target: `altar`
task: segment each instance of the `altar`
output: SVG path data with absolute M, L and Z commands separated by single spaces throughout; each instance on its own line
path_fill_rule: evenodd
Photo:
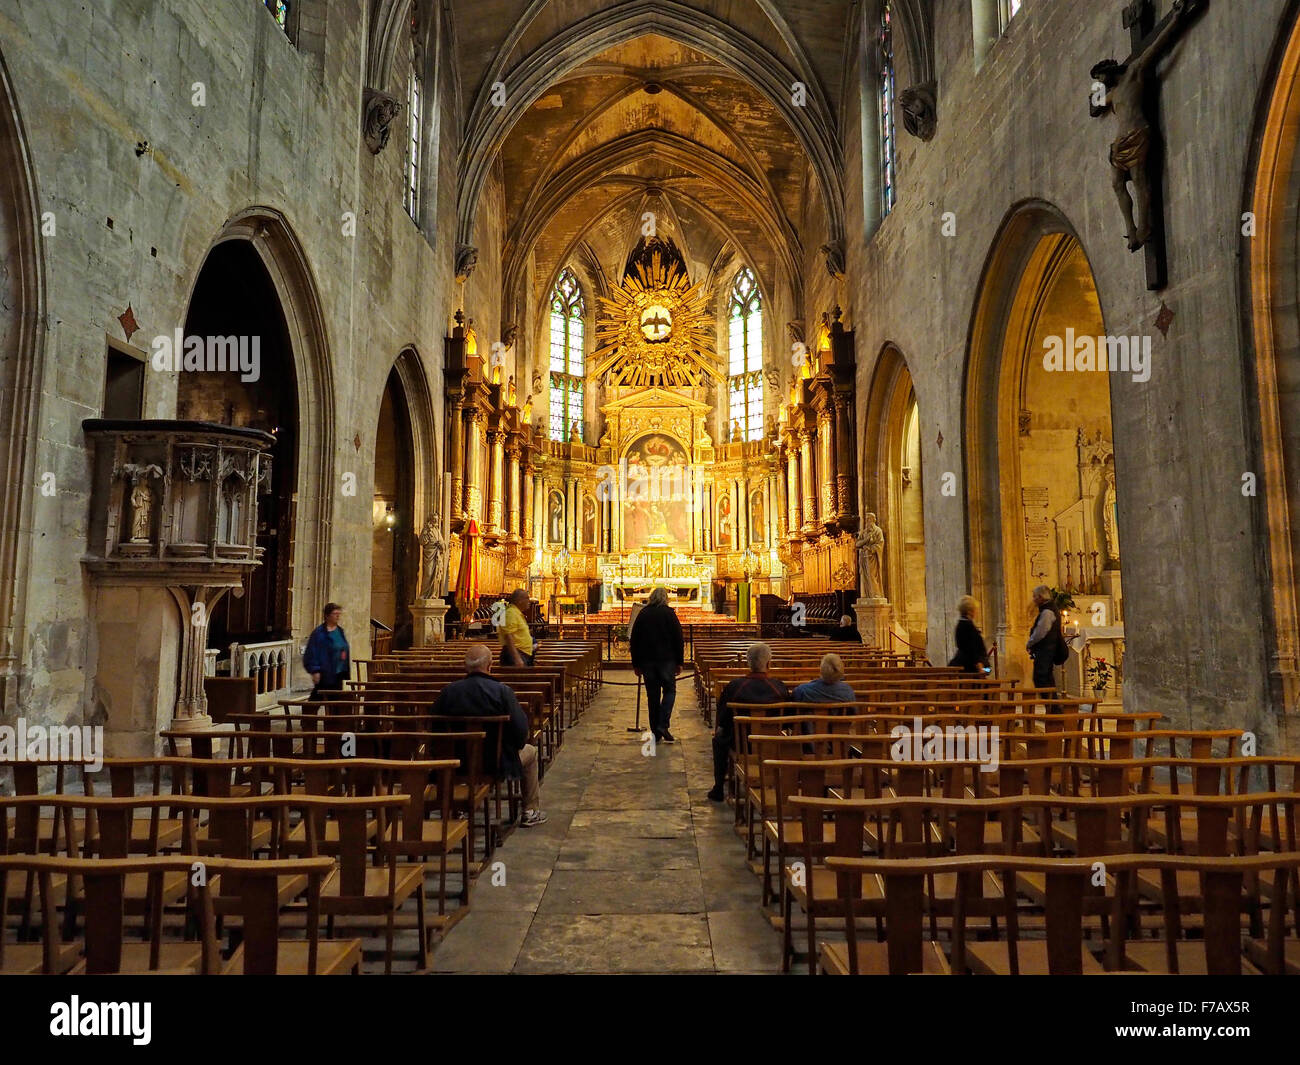
M 655 587 L 665 587 L 673 605 L 695 606 L 705 611 L 712 610 L 710 591 L 715 574 L 715 562 L 711 556 L 680 553 L 670 548 L 650 545 L 642 551 L 601 556 L 598 566 L 602 587 L 602 608 L 611 608 L 627 602 L 644 602 Z

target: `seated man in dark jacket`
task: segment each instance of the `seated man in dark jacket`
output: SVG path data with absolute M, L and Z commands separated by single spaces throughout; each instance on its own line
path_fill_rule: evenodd
M 766 643 L 756 642 L 748 648 L 747 659 L 751 672 L 747 675 L 730 681 L 719 697 L 717 711 L 717 723 L 712 741 L 715 785 L 708 795 L 709 800 L 723 802 L 729 755 L 735 745 L 733 704 L 756 704 L 788 701 L 791 697 L 783 681 L 767 677 L 767 671 L 771 658 L 771 649 Z
M 834 641 L 855 642 L 861 643 L 861 636 L 851 615 L 846 614 L 841 616 L 839 627 L 830 633 L 829 638 Z
M 489 675 L 492 662 L 492 651 L 486 645 L 474 644 L 467 649 L 465 657 L 466 677 L 449 685 L 439 694 L 432 711 L 435 715 L 491 716 L 508 715 L 510 719 L 503 736 L 503 770 L 508 777 L 522 778 L 524 811 L 520 821 L 520 827 L 532 827 L 543 823 L 548 819 L 539 807 L 540 791 L 536 747 L 528 742 L 529 721 L 512 690 Z

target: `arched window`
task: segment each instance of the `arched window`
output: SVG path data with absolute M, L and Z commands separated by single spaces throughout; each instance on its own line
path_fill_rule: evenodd
M 554 440 L 568 442 L 581 439 L 584 390 L 584 301 L 578 279 L 567 267 L 561 274 L 552 293 L 550 320 L 550 437 Z M 578 434 L 572 433 L 576 422 Z
M 410 66 L 408 71 L 407 90 L 408 133 L 404 169 L 404 184 L 403 197 L 405 210 L 412 219 L 419 223 L 423 120 L 422 49 L 417 38 L 413 43 Z M 417 30 L 413 20 L 413 36 Z
M 761 440 L 763 435 L 763 390 L 762 317 L 761 296 L 753 272 L 744 267 L 736 275 L 728 308 L 729 330 L 729 419 L 725 436 L 728 441 L 735 439 L 735 426 L 739 425 L 743 440 Z
M 879 96 L 880 130 L 881 217 L 887 215 L 895 204 L 897 171 L 895 108 L 895 67 L 892 37 L 892 18 L 891 3 L 887 0 L 881 7 L 881 21 L 878 33 L 879 55 Z

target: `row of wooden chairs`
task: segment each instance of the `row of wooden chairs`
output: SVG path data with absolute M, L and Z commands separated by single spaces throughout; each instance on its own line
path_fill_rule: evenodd
M 1158 971 L 1286 971 L 1298 961 L 1294 932 L 1300 909 L 1288 918 L 1288 883 L 1246 874 L 1239 916 L 1246 926 L 1234 949 L 1194 960 L 1201 944 L 1187 944 L 1186 934 L 1203 935 L 1206 898 L 1194 875 L 1173 878 L 1174 896 L 1158 875 L 1136 873 L 1122 884 L 1122 927 L 1110 933 L 1115 881 L 1107 882 L 1102 928 L 1086 930 L 1107 946 L 1098 958 L 1084 950 L 1077 961 L 1049 967 L 1042 937 L 1047 881 L 1031 871 L 999 886 L 997 874 L 950 876 L 936 864 L 922 882 L 920 913 L 930 924 L 925 949 L 906 921 L 894 930 L 881 876 L 844 876 L 835 863 L 1014 857 L 1050 862 L 1118 854 L 1198 859 L 1288 856 L 1297 849 L 1296 810 L 1300 800 L 1300 759 L 1243 757 L 1241 730 L 1178 730 L 1160 727 L 1160 715 L 1100 714 L 1076 705 L 1051 714 L 1027 713 L 1022 693 L 1000 690 L 993 699 L 962 697 L 945 709 L 935 699 L 868 700 L 833 706 L 787 703 L 737 707 L 734 779 L 738 828 L 750 839 L 749 859 L 764 883 L 764 906 L 777 902 L 773 923 L 782 930 L 784 966 L 793 961 L 797 919 L 803 915 L 810 972 L 820 959 L 824 971 Z M 978 726 L 981 743 L 955 755 L 941 744 L 921 751 L 909 739 L 920 726 L 940 737 Z M 844 931 L 849 945 L 817 939 L 826 922 Z M 908 967 L 887 956 L 896 939 L 909 943 Z M 952 943 L 978 917 L 980 943 Z M 1163 929 L 1166 943 L 1154 947 L 1142 923 Z M 876 943 L 863 943 L 862 931 L 876 923 Z M 1075 954 L 1082 950 L 1082 931 L 1073 939 Z M 1274 940 L 1261 940 L 1264 921 Z M 991 964 L 1009 951 L 1014 961 Z
M 386 928 L 385 970 L 392 970 L 394 930 L 399 911 L 414 900 L 420 965 L 426 965 L 430 934 L 447 929 L 464 910 L 446 913 L 448 857 L 461 854 L 461 903 L 468 902 L 468 823 L 453 813 L 455 761 L 301 760 L 252 760 L 237 766 L 247 779 L 229 771 L 232 764 L 199 759 L 167 759 L 150 766 L 147 760 L 119 760 L 107 766 L 115 795 L 29 794 L 0 800 L 0 853 L 105 860 L 181 852 L 205 857 L 279 859 L 328 855 L 337 865 L 322 884 L 321 910 L 332 926 L 336 918 L 381 918 Z M 164 912 L 180 904 L 188 894 L 184 876 L 176 876 L 148 885 L 128 880 L 128 912 L 144 917 L 154 931 Z M 40 908 L 46 926 L 54 920 L 51 903 L 63 908 L 65 934 L 73 931 L 82 904 L 75 883 L 56 882 Z M 17 917 L 19 937 L 29 934 L 34 914 L 33 884 L 29 878 L 21 897 L 7 902 L 5 912 Z M 425 916 L 425 863 L 437 870 L 438 916 Z M 137 778 L 165 775 L 174 789 L 168 794 L 133 794 Z M 297 896 L 291 891 L 281 902 L 289 907 Z M 194 794 L 201 789 L 219 794 Z

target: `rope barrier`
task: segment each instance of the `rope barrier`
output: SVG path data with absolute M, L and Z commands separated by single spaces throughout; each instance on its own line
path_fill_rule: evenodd
M 634 682 L 627 682 L 613 681 L 606 679 L 601 682 L 602 687 L 606 685 L 639 687 L 643 682 L 640 678 Z M 676 679 L 680 681 L 692 677 L 697 673 L 696 669 L 692 666 L 689 670 L 678 675 Z

